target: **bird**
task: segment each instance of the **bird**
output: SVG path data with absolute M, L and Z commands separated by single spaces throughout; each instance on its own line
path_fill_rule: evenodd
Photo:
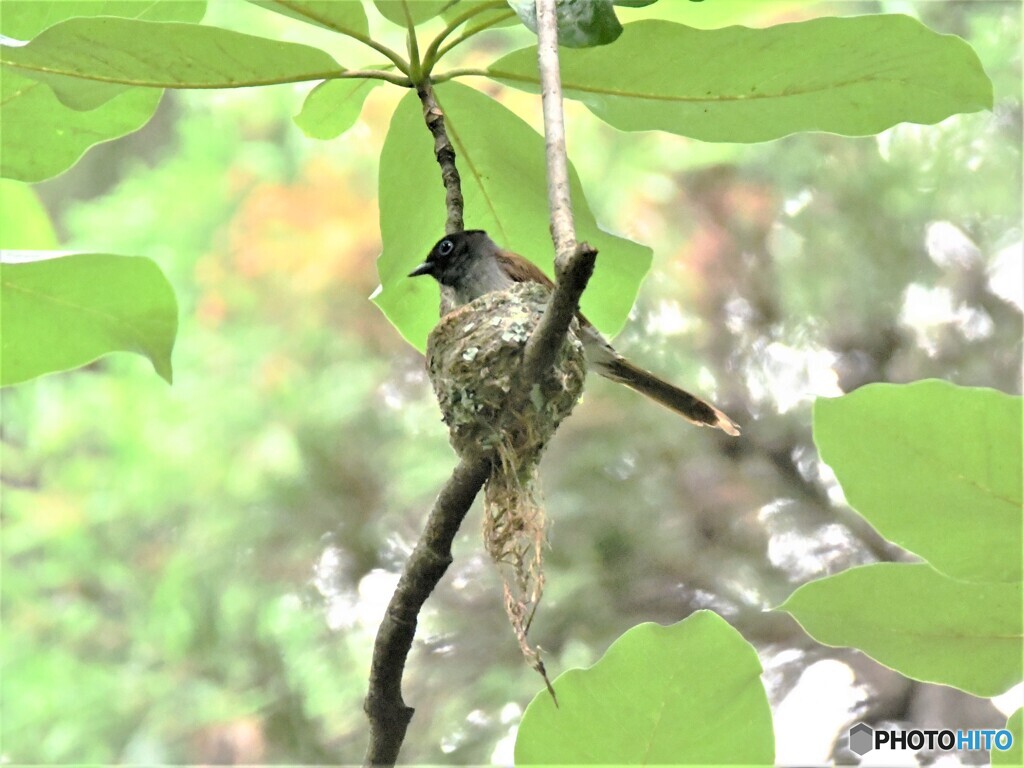
M 408 277 L 431 276 L 440 284 L 444 312 L 467 304 L 488 293 L 506 290 L 518 283 L 535 282 L 553 290 L 554 284 L 537 266 L 523 256 L 501 248 L 482 229 L 454 232 L 438 240 L 425 260 L 409 273 Z M 664 380 L 624 358 L 581 313 L 577 313 L 587 366 L 609 380 L 623 384 L 674 412 L 695 425 L 716 428 L 732 436 L 740 435 L 740 427 L 723 412 L 709 403 Z

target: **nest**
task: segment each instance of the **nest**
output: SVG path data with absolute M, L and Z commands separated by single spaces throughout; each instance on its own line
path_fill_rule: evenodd
M 571 413 L 582 391 L 586 372 L 584 352 L 575 320 L 551 370 L 538 383 L 524 383 L 523 356 L 526 344 L 538 323 L 550 294 L 548 289 L 536 284 L 519 284 L 507 291 L 490 293 L 444 316 L 429 337 L 427 351 L 428 371 L 456 452 L 463 457 L 494 456 L 492 472 L 485 486 L 484 519 L 484 545 L 501 570 L 504 586 L 505 606 L 522 651 L 534 667 L 545 674 L 538 648 L 531 647 L 525 637 L 543 590 L 543 549 L 548 527 L 537 489 L 537 466 L 544 448 L 562 420 Z

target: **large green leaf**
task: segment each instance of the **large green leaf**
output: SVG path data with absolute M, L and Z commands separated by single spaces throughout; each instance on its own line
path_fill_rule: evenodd
M 623 130 L 663 130 L 708 141 L 749 142 L 770 140 L 799 131 L 825 131 L 848 135 L 872 135 L 900 122 L 934 124 L 955 113 L 978 111 L 992 106 L 992 87 L 974 51 L 959 37 L 937 34 L 910 17 L 898 15 L 875 15 L 858 17 L 824 18 L 757 29 L 736 26 L 706 31 L 664 21 L 650 20 L 628 24 L 617 42 L 608 48 L 564 51 L 561 56 L 561 74 L 565 96 L 580 100 L 600 118 Z M 509 85 L 536 92 L 538 79 L 536 47 L 511 52 L 488 67 L 489 76 Z
M 308 137 L 319 139 L 333 139 L 350 129 L 356 123 L 366 98 L 371 90 L 384 81 L 368 78 L 327 80 L 316 86 L 307 96 L 299 113 L 293 119 Z
M 992 766 L 1019 766 L 1024 765 L 1024 709 L 1019 709 L 1008 718 L 1006 729 L 1012 733 L 1012 744 L 1010 749 L 1003 751 L 992 749 L 990 754 Z
M 24 47 L 0 46 L 0 61 L 6 68 L 49 83 L 62 103 L 77 109 L 92 109 L 103 104 L 130 86 L 161 88 L 232 88 L 323 79 L 343 69 L 324 51 L 309 46 L 272 40 L 214 27 L 193 24 L 102 17 L 69 19 L 43 31 Z
M 779 609 L 790 612 L 811 636 L 825 645 L 855 647 L 881 663 L 912 679 L 949 685 L 983 697 L 997 696 L 1021 681 L 1024 634 L 1023 592 L 1021 584 L 965 582 L 952 579 L 923 564 L 880 563 L 851 569 L 799 587 Z
M 374 4 L 379 12 L 390 21 L 405 28 L 410 18 L 414 26 L 433 18 L 449 5 L 451 0 L 374 0 Z
M 470 88 L 445 82 L 434 89 L 446 116 L 449 136 L 456 150 L 464 197 L 466 228 L 486 229 L 498 243 L 534 260 L 545 272 L 552 273 L 553 249 L 549 238 L 543 138 L 513 113 L 494 100 Z M 405 277 L 444 232 L 445 217 L 444 192 L 433 153 L 433 141 L 423 122 L 422 107 L 413 92 L 404 97 L 393 117 L 380 159 L 380 216 L 383 251 L 377 263 L 382 287 L 375 301 L 409 342 L 421 349 L 438 318 L 438 288 L 431 280 Z M 613 334 L 624 325 L 640 284 L 651 263 L 651 249 L 599 230 L 574 169 L 570 167 L 572 193 L 578 238 L 592 243 L 599 251 L 596 272 L 582 300 L 583 311 L 604 333 Z
M 59 102 L 50 88 L 39 82 L 10 71 L 0 71 L 0 96 L 3 124 L 0 133 L 0 175 L 23 181 L 39 181 L 55 176 L 75 164 L 90 146 L 136 131 L 148 122 L 161 98 L 162 92 L 155 90 L 130 90 L 94 110 L 85 112 L 70 109 Z
M 760 677 L 761 667 L 755 649 L 721 618 L 710 611 L 699 611 L 680 623 L 666 627 L 651 623 L 641 624 L 622 635 L 592 668 L 569 670 L 553 682 L 559 702 L 557 708 L 544 690 L 528 706 L 519 729 L 515 747 L 515 764 L 732 764 L 736 765 L 771 764 L 775 761 L 771 712 Z
M 0 33 L 17 40 L 28 41 L 44 30 L 62 21 L 75 17 L 93 17 L 100 16 L 129 18 L 153 21 L 200 22 L 206 11 L 206 0 L 148 0 L 144 3 L 137 0 L 15 0 L 5 2 L 0 17 Z
M 4 67 L 0 74 L 0 101 L 2 108 L 3 129 L 0 133 L 0 175 L 25 181 L 38 181 L 54 176 L 74 164 L 91 145 L 116 138 L 136 130 L 150 119 L 160 99 L 160 92 L 148 90 L 130 91 L 89 112 L 72 111 L 59 102 L 50 88 Z M 28 40 L 54 24 L 74 16 L 114 15 L 151 20 L 200 21 L 205 11 L 205 1 L 156 0 L 142 4 L 134 0 L 99 2 L 92 0 L 33 0 L 33 2 L 6 2 L 0 15 L 0 33 L 18 40 Z
M 6 179 L 0 179 L 0 250 L 48 250 L 57 248 L 58 241 L 48 214 L 34 190 L 26 184 Z
M 934 568 L 955 578 L 989 581 L 1021 581 L 1024 546 L 1022 499 L 1022 399 L 990 389 L 959 387 L 944 381 L 928 380 L 906 385 L 874 384 L 839 398 L 817 400 L 814 409 L 814 438 L 823 460 L 834 470 L 850 504 L 886 538 L 926 559 Z
M 84 254 L 0 264 L 0 385 L 15 384 L 44 374 L 82 366 L 111 351 L 131 351 L 148 357 L 159 375 L 170 382 L 172 378 L 171 355 L 177 328 L 177 307 L 173 290 L 156 264 L 147 258 L 96 254 Z
M 369 34 L 368 21 L 361 0 L 248 0 L 248 1 L 272 11 L 315 25 L 334 31 L 345 33 L 354 33 L 365 36 Z

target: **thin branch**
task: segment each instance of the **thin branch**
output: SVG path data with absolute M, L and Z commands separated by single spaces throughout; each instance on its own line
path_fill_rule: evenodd
M 446 206 L 447 216 L 445 230 L 446 234 L 464 230 L 464 202 L 461 190 L 461 179 L 455 163 L 456 155 L 446 130 L 443 112 L 435 99 L 430 78 L 426 78 L 416 89 L 423 107 L 424 120 L 434 139 L 434 153 L 441 170 L 442 180 L 446 190 Z
M 572 320 L 578 309 L 579 300 L 594 270 L 597 251 L 587 243 L 577 244 L 572 213 L 559 66 L 555 0 L 536 0 L 539 43 L 538 56 L 542 93 L 551 235 L 555 247 L 556 287 L 541 319 L 528 342 L 524 354 L 524 363 L 529 379 L 535 381 L 552 366 Z
M 556 254 L 556 268 L 566 268 L 570 257 L 576 250 L 576 242 L 569 180 L 559 63 L 556 0 L 536 0 L 538 35 L 538 61 L 540 76 L 545 134 L 548 198 L 551 221 L 551 232 Z
M 506 0 L 491 0 L 483 4 L 472 7 L 467 11 L 455 17 L 432 41 L 426 50 L 423 57 L 424 67 L 424 72 L 428 74 L 432 66 L 438 59 L 437 52 L 442 43 L 461 25 L 475 16 L 488 11 L 504 8 L 508 8 Z M 498 20 L 485 24 L 484 29 L 490 26 Z
M 523 363 L 527 381 L 536 382 L 554 365 L 558 353 L 566 337 L 571 322 L 578 310 L 580 297 L 586 288 L 595 266 L 597 251 L 587 243 L 579 243 L 557 268 L 558 276 L 556 286 L 541 318 L 525 347 Z
M 485 456 L 474 460 L 462 460 L 438 496 L 420 538 L 409 559 L 389 604 L 375 641 L 370 674 L 369 691 L 363 706 L 370 723 L 370 738 L 363 766 L 394 765 L 414 710 L 405 704 L 401 692 L 402 675 L 416 630 L 418 614 L 423 604 L 452 562 L 451 546 L 460 525 L 491 470 L 491 459 Z

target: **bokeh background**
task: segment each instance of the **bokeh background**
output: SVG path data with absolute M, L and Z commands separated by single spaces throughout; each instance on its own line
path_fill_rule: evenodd
M 166 271 L 178 294 L 181 321 L 170 388 L 138 357 L 121 355 L 2 391 L 3 654 L 1 760 L 16 763 L 336 763 L 361 761 L 366 735 L 362 707 L 372 642 L 382 611 L 433 499 L 455 462 L 419 356 L 367 299 L 376 286 L 376 162 L 399 89 L 375 88 L 356 127 L 332 143 L 306 139 L 290 120 L 309 85 L 221 92 L 167 93 L 153 122 L 135 135 L 94 148 L 69 173 L 36 187 L 67 249 L 150 256 Z M 646 14 L 700 25 L 739 22 L 762 25 L 826 14 L 902 11 L 972 43 L 995 85 L 995 111 L 951 118 L 937 126 L 900 125 L 875 138 L 799 135 L 760 145 L 708 145 L 665 134 L 621 134 L 571 103 L 569 149 L 601 225 L 655 247 L 655 264 L 617 347 L 637 362 L 711 397 L 745 427 L 741 441 L 693 428 L 623 388 L 592 378 L 584 400 L 554 440 L 540 470 L 551 528 L 546 594 L 532 631 L 553 673 L 594 662 L 620 633 L 641 621 L 676 622 L 701 607 L 717 610 L 759 648 L 776 719 L 780 763 L 855 762 L 842 740 L 850 721 L 927 727 L 1002 727 L 1006 715 L 990 701 L 904 679 L 857 653 L 817 646 L 787 616 L 769 611 L 801 583 L 860 563 L 906 559 L 853 514 L 810 440 L 812 401 L 876 381 L 905 382 L 927 377 L 1021 392 L 1021 11 L 1019 2 L 663 2 L 621 15 L 624 21 Z M 523 661 L 502 609 L 499 578 L 481 551 L 479 508 L 473 509 L 457 542 L 455 563 L 426 606 L 406 675 L 406 701 L 417 708 L 402 756 L 409 763 L 509 763 L 518 718 L 542 683 Z M 214 4 L 206 19 L 244 31 L 339 47 L 334 37 L 235 0 Z M 472 66 L 528 42 L 528 32 L 513 29 L 484 34 L 463 60 Z M 539 127 L 537 97 L 473 81 Z M 439 185 L 413 193 L 429 206 L 444 205 Z M 984 763 L 984 752 L 939 759 Z

